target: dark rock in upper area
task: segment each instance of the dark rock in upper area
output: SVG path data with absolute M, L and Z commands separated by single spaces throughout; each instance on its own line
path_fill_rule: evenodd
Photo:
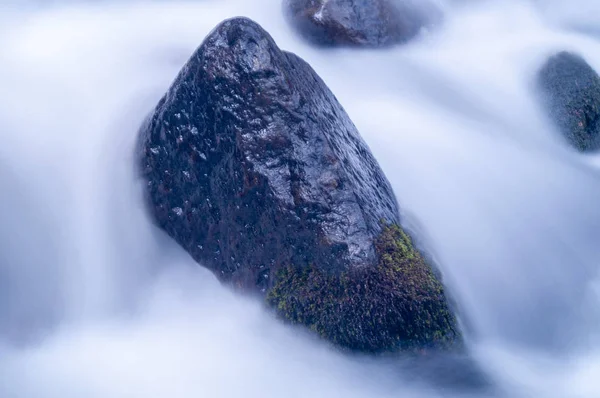
M 318 45 L 336 45 L 378 47 L 387 46 L 407 41 L 419 33 L 422 28 L 430 24 L 440 15 L 438 10 L 425 1 L 421 1 L 417 4 L 411 0 L 284 0 L 284 12 L 294 27 L 308 40 Z
M 379 166 L 341 105 L 311 67 L 297 56 L 280 50 L 266 31 L 248 19 L 238 18 L 222 22 L 207 38 L 186 65 L 141 130 L 141 159 L 151 211 L 157 223 L 199 262 L 214 272 L 221 280 L 247 292 L 258 293 L 288 322 L 303 324 L 339 346 L 355 350 L 375 352 L 414 347 L 447 346 L 460 339 L 454 316 L 449 309 L 442 284 L 399 225 L 399 213 L 393 191 Z
M 538 76 L 538 84 L 542 93 L 544 104 L 549 114 L 567 139 L 575 148 L 582 152 L 600 149 L 600 77 L 583 58 L 576 54 L 565 52 L 560 52 L 550 58 L 540 70 Z

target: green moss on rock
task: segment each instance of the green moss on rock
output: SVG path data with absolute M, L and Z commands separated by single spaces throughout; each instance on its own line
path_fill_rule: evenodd
M 302 324 L 339 347 L 354 351 L 374 353 L 427 348 L 449 348 L 461 339 L 456 320 L 448 305 L 443 286 L 423 257 L 415 248 L 410 237 L 397 225 L 385 226 L 375 244 L 379 260 L 376 266 L 357 267 L 340 273 L 329 273 L 314 266 L 289 266 L 280 270 L 266 300 L 276 311 L 278 316 L 293 324 Z

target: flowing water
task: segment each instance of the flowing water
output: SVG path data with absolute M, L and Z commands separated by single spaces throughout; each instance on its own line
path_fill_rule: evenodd
M 600 155 L 580 155 L 569 148 L 538 105 L 534 84 L 535 73 L 548 55 L 563 49 L 579 52 L 600 72 L 600 3 L 594 0 L 554 0 L 440 1 L 446 21 L 410 44 L 385 51 L 313 49 L 295 36 L 283 19 L 278 0 L 114 1 L 57 0 L 34 1 L 4 0 L 0 6 L 0 396 L 4 398 L 255 397 L 600 397 Z M 193 51 L 220 20 L 237 15 L 252 17 L 270 32 L 280 46 L 305 58 L 334 91 L 375 153 L 393 185 L 409 225 L 418 228 L 437 259 L 459 307 L 467 336 L 470 361 L 435 358 L 421 368 L 400 359 L 345 357 L 301 330 L 284 327 L 270 317 L 258 304 L 230 293 L 152 225 L 143 206 L 141 185 L 136 177 L 133 152 L 138 127 Z

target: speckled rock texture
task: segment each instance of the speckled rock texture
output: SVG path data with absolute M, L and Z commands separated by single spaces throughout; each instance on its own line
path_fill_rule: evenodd
M 280 50 L 268 33 L 250 19 L 238 18 L 225 21 L 212 31 L 181 72 L 140 131 L 140 155 L 150 208 L 157 223 L 201 264 L 213 271 L 221 280 L 241 290 L 259 295 L 286 321 L 305 325 L 340 347 L 358 351 L 379 352 L 411 347 L 448 345 L 460 337 L 454 316 L 449 309 L 442 285 L 399 226 L 399 212 L 393 191 L 374 157 L 334 95 L 306 62 L 294 55 Z M 396 243 L 380 243 L 389 238 Z
M 422 28 L 428 26 L 441 19 L 441 12 L 425 0 L 420 1 L 408 0 L 284 0 L 283 5 L 285 14 L 292 25 L 302 36 L 311 42 L 319 45 L 336 46 L 384 47 L 404 42 L 412 38 L 419 33 Z
M 538 84 L 542 94 L 544 105 L 549 115 L 555 122 L 570 144 L 578 150 L 583 152 L 596 150 L 600 149 L 600 75 L 579 55 L 567 52 L 560 52 L 550 58 L 540 70 L 538 76 Z

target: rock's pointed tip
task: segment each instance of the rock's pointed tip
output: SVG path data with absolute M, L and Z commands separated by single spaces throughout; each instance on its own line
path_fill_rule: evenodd
M 234 17 L 228 18 L 221 22 L 216 26 L 215 30 L 226 29 L 224 30 L 230 29 L 234 26 L 246 26 L 248 27 L 262 29 L 262 27 L 256 22 L 250 18 L 243 16 L 238 16 Z
M 283 56 L 281 51 L 269 33 L 256 22 L 250 18 L 237 16 L 222 21 L 211 30 L 194 53 L 182 71 L 183 75 L 195 71 L 194 73 L 204 73 L 214 77 L 218 76 L 230 78 L 235 80 L 238 73 L 242 74 L 269 71 L 276 69 L 274 63 Z
M 259 36 L 270 37 L 267 31 L 259 24 L 250 18 L 241 16 L 237 16 L 225 20 L 220 23 L 209 33 L 208 37 L 219 36 L 226 37 L 231 40 L 240 35 Z

